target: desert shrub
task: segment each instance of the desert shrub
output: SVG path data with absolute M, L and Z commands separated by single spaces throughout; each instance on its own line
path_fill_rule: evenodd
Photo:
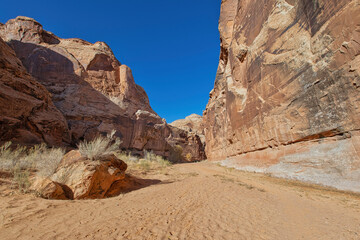
M 104 136 L 100 136 L 96 138 L 92 141 L 84 141 L 79 144 L 78 147 L 81 154 L 91 160 L 98 160 L 99 157 L 114 153 L 119 150 L 120 144 L 122 143 L 120 139 L 113 136 L 116 132 L 114 129 L 112 132 L 105 137 Z
M 35 164 L 37 170 L 37 174 L 40 176 L 47 177 L 55 173 L 56 169 L 58 166 L 65 153 L 65 150 L 60 148 L 54 148 L 50 149 L 46 148 L 41 151 L 42 152 L 34 153 L 34 155 L 38 155 L 37 156 Z
M 8 171 L 12 173 L 14 182 L 16 183 L 18 187 L 21 192 L 27 192 L 30 185 L 29 178 L 30 173 L 28 169 L 23 169 L 27 166 L 32 164 L 28 164 L 25 159 L 26 155 L 26 148 L 17 146 L 17 147 L 13 149 L 11 148 L 12 142 L 5 142 L 0 148 L 0 168 Z
M 130 157 L 129 158 L 129 153 L 128 153 L 121 151 L 119 152 L 117 152 L 115 153 L 116 157 L 120 159 L 125 162 L 128 162 Z
M 169 166 L 171 166 L 171 162 L 165 159 L 161 156 L 156 154 L 151 151 L 144 150 L 144 160 L 145 160 L 151 163 L 149 164 L 156 168 L 165 168 Z
M 149 171 L 151 168 L 151 161 L 144 159 L 140 159 L 137 165 L 138 165 L 139 168 L 144 171 Z
M 171 162 L 175 163 L 182 162 L 183 160 L 183 155 L 182 157 L 183 149 L 180 145 L 176 145 L 173 147 L 172 148 L 170 152 L 170 156 L 169 158 Z
M 13 176 L 14 180 L 18 187 L 20 191 L 21 192 L 25 193 L 29 191 L 28 190 L 31 184 L 30 183 L 29 179 L 30 173 L 28 169 L 21 169 L 20 167 L 16 167 L 13 172 Z
M 22 158 L 24 156 L 25 152 L 25 148 L 23 147 L 18 147 L 14 149 L 11 149 L 12 142 L 5 142 L 0 148 L 0 168 L 5 170 L 12 171 L 16 168 L 14 167 L 21 165 L 20 162 L 23 161 Z
M 150 161 L 160 161 L 164 158 L 163 157 L 154 153 L 152 152 L 154 151 L 150 151 L 144 150 L 144 159 Z
M 132 164 L 130 163 L 135 162 L 139 161 L 139 157 L 133 156 L 130 152 L 126 152 L 122 151 L 120 152 L 116 152 L 115 154 L 118 158 L 122 160 L 128 164 Z
M 20 158 L 19 165 L 20 169 L 32 169 L 36 170 L 38 176 L 48 177 L 53 174 L 64 155 L 66 150 L 59 148 L 48 148 L 46 144 L 40 144 L 42 145 L 37 145 L 27 150 L 25 154 Z
M 172 165 L 171 164 L 168 160 L 167 160 L 163 158 L 163 157 L 153 153 L 152 151 L 148 151 L 144 150 L 144 156 L 145 157 L 141 158 L 134 156 L 132 156 L 131 153 L 121 152 L 116 154 L 117 157 L 122 160 L 126 162 L 130 171 L 135 171 L 139 170 L 145 172 L 151 171 L 154 170 L 162 170 Z
M 41 176 L 48 177 L 54 173 L 65 152 L 63 149 L 57 148 L 48 148 L 45 144 L 37 145 L 31 148 L 25 149 L 27 148 L 18 146 L 12 149 L 11 146 L 11 142 L 8 142 L 0 147 L 0 168 L 12 172 L 14 182 L 18 185 L 20 191 L 26 192 L 30 184 L 29 177 L 31 169 L 32 170 L 36 171 L 37 174 Z

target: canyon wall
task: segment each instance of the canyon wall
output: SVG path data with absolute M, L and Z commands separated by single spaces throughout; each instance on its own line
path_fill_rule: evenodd
M 54 105 L 51 99 L 51 94 L 28 73 L 11 48 L 0 38 L 0 141 L 11 141 L 16 144 L 37 144 L 45 142 L 49 145 L 56 146 L 60 146 L 65 142 L 70 143 L 70 136 L 68 126 L 66 120 L 60 112 Z
M 219 26 L 221 45 L 220 60 L 214 87 L 210 94 L 210 99 L 204 114 L 207 158 L 214 160 L 224 160 L 222 164 L 252 171 L 267 172 L 276 176 L 292 178 L 331 186 L 347 190 L 360 191 L 360 2 L 356 0 L 265 0 L 222 0 Z
M 191 149 L 192 156 L 191 161 L 197 161 L 206 158 L 201 141 L 197 141 L 198 137 L 170 126 L 151 109 L 148 97 L 144 89 L 135 83 L 131 69 L 117 60 L 109 46 L 103 42 L 90 43 L 80 39 L 63 39 L 43 29 L 42 25 L 33 19 L 26 17 L 18 17 L 0 25 L 0 36 L 10 46 L 14 49 L 17 56 L 32 76 L 51 93 L 53 103 L 66 119 L 71 145 L 76 146 L 80 140 L 90 140 L 99 134 L 107 134 L 113 129 L 117 130 L 116 135 L 122 139 L 122 148 L 140 154 L 145 150 L 153 151 L 158 154 L 168 157 L 176 144 L 183 148 L 184 157 Z

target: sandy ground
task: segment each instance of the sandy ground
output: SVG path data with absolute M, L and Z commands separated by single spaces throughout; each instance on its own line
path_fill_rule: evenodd
M 30 194 L 24 195 L 9 189 L 6 183 L 0 181 L 0 239 L 163 239 L 237 239 L 337 239 L 360 239 L 360 196 L 273 178 L 264 175 L 237 171 L 223 168 L 212 163 L 204 162 L 202 163 L 176 165 L 160 173 L 150 173 L 141 175 L 145 187 L 115 197 L 101 200 L 64 201 L 44 200 Z

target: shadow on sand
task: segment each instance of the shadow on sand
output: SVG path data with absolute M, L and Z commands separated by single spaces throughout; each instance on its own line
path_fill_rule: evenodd
M 127 173 L 125 179 L 114 182 L 110 188 L 105 195 L 105 197 L 114 197 L 119 195 L 123 193 L 128 193 L 132 191 L 138 190 L 152 185 L 161 184 L 168 184 L 172 182 L 157 180 L 159 179 L 144 179 L 138 178 Z

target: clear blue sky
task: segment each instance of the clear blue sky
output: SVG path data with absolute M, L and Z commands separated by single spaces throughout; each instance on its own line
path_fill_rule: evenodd
M 59 1 L 17 0 L 3 2 L 0 11 L 0 22 L 4 23 L 8 20 L 19 15 L 31 17 L 40 22 L 46 30 L 50 31 L 62 38 L 80 38 L 90 42 L 103 41 L 109 45 L 120 62 L 127 65 L 132 69 L 135 81 L 145 89 L 149 97 L 152 108 L 169 122 L 196 113 L 201 115 L 207 103 L 210 91 L 213 87 L 217 68 L 220 48 L 219 35 L 217 27 L 221 0 L 131 0 L 73 1 L 67 0 Z

